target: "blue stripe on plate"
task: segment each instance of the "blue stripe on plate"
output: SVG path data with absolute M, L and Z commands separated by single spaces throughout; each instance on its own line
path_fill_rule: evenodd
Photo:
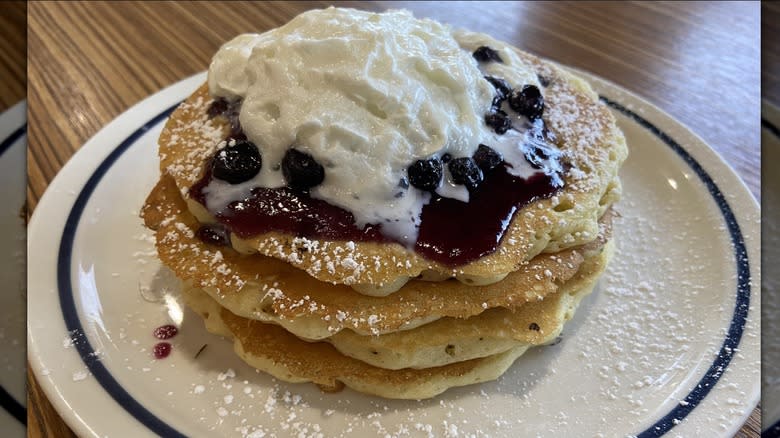
M 19 422 L 25 426 L 27 423 L 26 408 L 12 396 L 0 385 L 0 406 L 11 415 Z
M 71 281 L 72 249 L 80 217 L 92 193 L 102 178 L 121 155 L 141 137 L 153 127 L 168 117 L 178 105 L 177 103 L 156 116 L 130 135 L 115 149 L 108 156 L 98 167 L 81 190 L 67 219 L 64 229 L 58 255 L 58 266 L 57 279 L 61 306 L 64 320 L 68 331 L 82 359 L 92 374 L 108 394 L 137 420 L 154 432 L 164 437 L 185 438 L 185 436 L 157 417 L 131 396 L 114 378 L 102 363 L 89 342 L 77 313 Z
M 650 427 L 635 436 L 639 438 L 658 437 L 666 433 L 691 412 L 706 396 L 725 371 L 739 343 L 745 326 L 750 296 L 750 273 L 747 254 L 740 228 L 732 211 L 720 190 L 706 171 L 672 138 L 645 119 L 616 102 L 602 96 L 601 98 L 606 104 L 629 117 L 641 126 L 649 130 L 678 154 L 694 171 L 704 183 L 723 215 L 734 247 L 738 278 L 736 305 L 727 336 L 715 361 L 693 390 L 685 398 L 686 406 L 678 405 Z M 106 392 L 130 414 L 152 431 L 165 437 L 180 437 L 184 436 L 150 412 L 127 393 L 100 362 L 86 337 L 76 309 L 70 276 L 73 241 L 80 217 L 92 192 L 116 160 L 142 135 L 164 119 L 174 110 L 178 103 L 152 119 L 126 139 L 101 163 L 82 189 L 68 217 L 63 234 L 58 257 L 58 286 L 63 317 L 68 329 L 79 341 L 75 343 L 83 361 Z
M 0 406 L 22 424 L 26 425 L 26 421 L 27 417 L 26 412 L 26 408 L 1 386 L 0 387 Z M 0 143 L 0 157 L 26 133 L 27 124 L 25 123 L 6 138 Z
M 726 222 L 734 249 L 737 268 L 737 290 L 735 308 L 727 334 L 715 360 L 708 370 L 691 392 L 684 398 L 682 402 L 654 424 L 636 436 L 639 438 L 659 437 L 671 429 L 691 412 L 706 396 L 718 381 L 729 364 L 736 351 L 744 331 L 750 302 L 751 276 L 745 244 L 739 225 L 728 203 L 720 190 L 710 176 L 694 158 L 673 139 L 653 124 L 616 102 L 602 96 L 601 100 L 609 106 L 626 115 L 658 137 L 681 157 L 694 171 L 705 185 L 717 204 Z
M 27 124 L 26 123 L 12 133 L 5 139 L 0 143 L 0 157 L 21 137 L 26 133 Z

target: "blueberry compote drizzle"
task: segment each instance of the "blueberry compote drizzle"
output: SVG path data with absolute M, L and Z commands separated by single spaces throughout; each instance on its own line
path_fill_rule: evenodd
M 469 188 L 469 203 L 433 194 L 431 200 L 422 210 L 419 233 L 414 249 L 425 258 L 450 266 L 463 265 L 494 252 L 500 243 L 516 211 L 536 200 L 552 196 L 564 185 L 559 165 L 556 170 L 544 169 L 527 179 L 513 176 L 507 171 L 508 163 L 503 161 L 497 166 L 485 166 L 483 179 L 479 184 Z M 352 213 L 321 200 L 312 198 L 308 191 L 290 187 L 270 188 L 253 188 L 249 197 L 232 203 L 215 215 L 220 223 L 237 236 L 245 238 L 272 231 L 283 232 L 302 237 L 341 240 L 385 242 L 393 241 L 381 232 L 381 224 L 369 224 L 362 228 L 357 227 Z M 243 135 L 237 122 L 237 104 L 218 100 L 210 109 L 209 116 L 223 115 L 231 122 L 231 138 Z M 206 206 L 204 189 L 212 179 L 211 166 L 207 164 L 203 177 L 190 188 L 190 195 L 195 200 Z M 547 158 L 531 147 L 530 151 Z M 530 145 L 518 145 L 527 149 Z

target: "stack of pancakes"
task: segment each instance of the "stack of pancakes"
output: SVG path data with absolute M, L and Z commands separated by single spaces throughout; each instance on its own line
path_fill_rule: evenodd
M 156 231 L 159 259 L 183 281 L 186 304 L 203 317 L 208 331 L 234 339 L 236 353 L 250 365 L 288 382 L 314 382 L 324 390 L 338 390 L 345 385 L 362 392 L 390 398 L 417 399 L 432 397 L 450 388 L 498 378 L 527 348 L 549 343 L 557 337 L 583 297 L 590 293 L 612 254 L 611 207 L 621 194 L 617 171 L 627 155 L 626 143 L 611 114 L 585 82 L 552 64 L 516 50 L 546 81 L 544 124 L 556 135 L 556 145 L 566 157 L 565 186 L 552 197 L 536 200 L 515 213 L 495 252 L 462 266 L 453 267 L 427 260 L 407 247 L 391 242 L 348 242 L 271 232 L 243 240 L 231 234 L 229 246 L 210 245 L 197 237 L 200 228 L 217 220 L 188 194 L 190 187 L 201 178 L 208 161 L 230 130 L 226 120 L 207 116 L 212 100 L 205 83 L 173 113 L 160 138 L 161 177 L 141 212 L 147 227 Z M 483 35 L 468 34 L 477 43 L 505 47 Z

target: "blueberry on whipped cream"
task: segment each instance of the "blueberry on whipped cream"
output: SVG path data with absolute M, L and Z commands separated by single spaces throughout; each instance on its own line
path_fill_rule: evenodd
M 491 76 L 485 76 L 485 79 L 493 85 L 496 91 L 496 94 L 491 105 L 496 108 L 500 108 L 501 103 L 508 98 L 512 90 L 510 84 L 504 79 Z
M 322 183 L 325 177 L 325 172 L 323 167 L 310 155 L 293 148 L 287 150 L 282 160 L 281 169 L 288 185 L 292 188 L 298 190 L 308 190 Z
M 496 62 L 503 63 L 503 60 L 500 56 L 498 52 L 490 47 L 486 46 L 480 46 L 473 52 L 473 56 L 477 61 L 482 62 Z
M 434 157 L 426 160 L 417 160 L 408 168 L 409 180 L 412 186 L 424 191 L 433 191 L 438 188 L 443 175 L 442 160 Z
M 465 186 L 470 190 L 476 189 L 483 179 L 483 175 L 481 170 L 473 158 L 469 157 L 463 157 L 459 158 L 455 158 L 448 163 L 448 167 L 452 176 L 453 182 L 457 184 L 461 184 Z
M 215 178 L 225 181 L 231 184 L 238 184 L 252 179 L 260 170 L 262 166 L 262 159 L 259 151 L 255 144 L 245 141 L 232 142 L 216 153 L 212 162 L 212 173 Z
M 514 110 L 532 120 L 541 118 L 544 108 L 544 100 L 539 89 L 533 85 L 525 85 L 522 89 L 512 91 L 508 100 L 510 107 Z
M 478 167 L 484 172 L 488 172 L 499 165 L 500 165 L 504 158 L 497 152 L 488 146 L 480 144 L 476 152 L 474 153 L 473 158 Z
M 495 109 L 485 115 L 485 123 L 490 127 L 498 134 L 503 134 L 512 128 L 512 122 L 508 114 L 504 111 L 500 109 Z

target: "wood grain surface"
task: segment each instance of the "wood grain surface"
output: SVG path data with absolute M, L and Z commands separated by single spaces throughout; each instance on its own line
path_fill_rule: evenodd
M 456 26 L 487 33 L 541 56 L 597 74 L 649 100 L 698 133 L 734 168 L 757 198 L 760 194 L 760 7 L 758 3 L 724 2 L 663 3 L 579 2 L 479 3 L 392 2 L 352 3 L 339 4 L 374 10 L 403 7 L 413 10 L 417 16 L 434 18 Z M 261 32 L 282 24 L 303 10 L 330 5 L 323 2 L 186 2 L 85 2 L 29 3 L 28 25 L 29 63 L 29 113 L 28 200 L 31 210 L 66 160 L 97 131 L 136 102 L 166 86 L 207 68 L 211 57 L 220 45 L 240 32 Z M 53 410 L 30 372 L 29 436 L 67 437 L 72 435 Z M 736 437 L 759 437 L 760 409 L 756 409 Z
M 4 2 L 0 16 L 0 79 L 0 112 L 4 111 L 25 98 L 27 85 L 26 76 L 26 60 L 27 56 L 26 35 L 26 23 L 27 6 L 25 1 Z

